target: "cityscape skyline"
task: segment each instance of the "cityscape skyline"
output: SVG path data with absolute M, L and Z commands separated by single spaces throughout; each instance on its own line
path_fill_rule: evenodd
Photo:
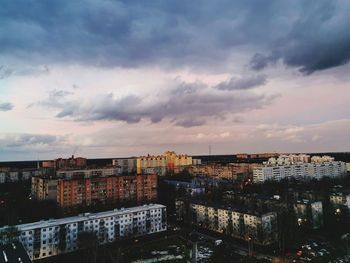
M 207 154 L 210 144 L 212 154 L 223 154 L 269 152 L 341 152 L 350 150 L 349 85 L 349 20 L 350 3 L 341 0 L 309 2 L 305 1 L 282 2 L 276 1 L 226 1 L 197 3 L 184 1 L 156 1 L 152 4 L 130 1 L 51 1 L 49 5 L 43 1 L 27 4 L 20 0 L 5 1 L 0 13 L 0 82 L 0 161 L 43 160 L 74 154 L 90 158 L 124 157 L 163 153 L 168 149 L 192 155 Z

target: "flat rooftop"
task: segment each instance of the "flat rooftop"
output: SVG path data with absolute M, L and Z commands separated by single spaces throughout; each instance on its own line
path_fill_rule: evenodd
M 102 212 L 94 213 L 87 213 L 81 214 L 77 216 L 54 219 L 44 220 L 31 223 L 22 224 L 17 226 L 20 231 L 25 231 L 34 229 L 39 228 L 53 227 L 58 225 L 74 223 L 82 221 L 92 220 L 105 217 L 128 214 L 131 213 L 140 212 L 152 209 L 158 209 L 165 208 L 165 206 L 160 204 L 151 204 L 147 205 L 140 206 L 127 208 L 116 209 Z

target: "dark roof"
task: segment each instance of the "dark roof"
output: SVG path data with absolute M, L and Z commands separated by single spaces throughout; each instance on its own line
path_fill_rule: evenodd
M 23 246 L 20 242 L 9 243 L 11 244 L 1 245 L 0 248 L 0 263 L 30 263 L 32 262 Z

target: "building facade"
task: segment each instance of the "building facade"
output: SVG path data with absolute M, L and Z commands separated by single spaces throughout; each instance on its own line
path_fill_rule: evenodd
M 103 244 L 130 237 L 140 236 L 165 231 L 167 227 L 166 207 L 158 204 L 147 205 L 97 213 L 86 213 L 78 216 L 66 218 L 42 221 L 26 224 L 17 225 L 18 233 L 18 240 L 22 243 L 32 260 L 40 259 L 60 254 L 74 251 L 79 249 L 79 244 L 78 239 L 81 234 L 86 232 L 94 234 L 99 244 Z M 0 230 L 1 231 L 6 231 L 6 226 Z
M 138 175 L 144 173 L 144 170 L 148 168 L 153 168 L 153 171 L 159 175 L 165 175 L 167 172 L 172 173 L 178 173 L 186 167 L 192 164 L 192 157 L 187 155 L 179 155 L 172 151 L 167 151 L 164 155 L 160 155 L 156 156 L 153 155 L 141 156 L 136 159 L 137 171 Z
M 127 174 L 136 173 L 137 171 L 137 167 L 136 162 L 137 164 L 136 158 L 124 158 L 120 159 L 114 159 L 112 160 L 112 164 L 115 168 L 116 167 L 120 168 L 120 173 L 123 174 Z
M 294 211 L 297 221 L 298 225 L 310 228 L 315 229 L 321 228 L 323 225 L 323 208 L 322 203 L 321 201 L 299 200 L 294 204 Z
M 31 185 L 31 193 L 34 198 L 38 200 L 52 200 L 56 201 L 57 199 L 57 182 L 58 180 L 54 178 L 38 176 L 33 176 L 31 180 L 32 184 Z
M 330 197 L 329 195 L 331 205 L 336 209 L 339 208 L 339 209 L 344 208 L 348 210 L 350 210 L 350 193 L 348 192 L 337 191 L 330 194 Z
M 120 174 L 119 169 L 118 169 L 114 167 L 112 168 L 106 168 L 88 169 L 84 169 L 64 170 L 60 170 L 56 171 L 56 174 L 57 178 L 83 178 L 102 177 L 106 177 L 114 175 Z
M 108 202 L 112 203 L 130 201 L 151 201 L 157 199 L 157 175 L 153 174 L 146 174 L 144 175 L 135 175 L 113 176 L 104 177 L 67 179 L 59 179 L 57 182 L 57 201 L 59 205 L 64 208 L 78 206 L 87 206 L 101 202 L 103 203 Z
M 247 240 L 249 237 L 255 244 L 266 245 L 274 244 L 277 240 L 277 213 L 273 212 L 259 213 L 244 211 L 236 209 L 221 208 L 202 204 L 192 204 L 191 207 L 193 215 L 192 221 L 195 225 L 214 231 L 233 236 L 238 238 Z
M 326 156 L 321 157 L 317 156 L 313 156 L 310 162 L 304 162 L 310 159 L 308 155 L 300 155 L 298 156 L 292 155 L 288 156 L 281 156 L 278 158 L 270 158 L 268 162 L 264 162 L 264 163 L 261 167 L 257 167 L 253 169 L 253 178 L 254 182 L 259 183 L 269 180 L 275 181 L 279 181 L 283 179 L 316 179 L 318 180 L 326 176 L 330 177 L 334 177 L 343 176 L 346 172 L 346 167 L 344 162 L 338 161 L 334 161 L 334 158 Z
M 70 156 L 72 157 L 66 159 L 60 158 L 53 160 L 43 161 L 42 163 L 42 167 L 45 168 L 54 168 L 59 170 L 60 169 L 76 169 L 83 168 L 87 166 L 87 160 L 86 158 L 78 157 L 74 157 L 74 155 Z

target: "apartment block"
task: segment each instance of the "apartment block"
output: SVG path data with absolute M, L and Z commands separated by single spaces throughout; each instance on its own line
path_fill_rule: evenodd
M 113 167 L 114 168 L 106 168 L 88 169 L 84 169 L 64 170 L 60 170 L 56 171 L 56 176 L 59 178 L 83 178 L 102 177 L 106 177 L 114 175 L 120 174 L 119 170 L 117 168 Z
M 253 173 L 253 169 L 259 165 L 257 164 L 243 163 L 239 163 L 221 164 L 209 163 L 211 164 L 192 165 L 188 167 L 188 171 L 191 175 L 196 176 L 205 176 L 221 178 L 228 179 L 236 180 L 237 179 L 242 180 L 247 179 L 252 177 Z
M 308 200 L 304 199 L 306 200 L 298 200 L 294 205 L 294 211 L 297 221 L 298 225 L 310 228 L 315 229 L 321 228 L 323 225 L 323 209 L 322 202 L 320 201 L 312 201 Z
M 70 156 L 72 157 L 66 159 L 60 158 L 53 160 L 43 161 L 42 163 L 42 167 L 45 168 L 63 169 L 74 169 L 83 168 L 87 166 L 87 160 L 86 158 L 78 157 L 74 157 L 74 155 Z
M 114 159 L 112 160 L 112 164 L 115 168 L 116 167 L 120 168 L 120 173 L 123 174 L 127 174 L 136 173 L 137 171 L 136 158 L 121 158 L 119 159 Z
M 31 192 L 33 197 L 38 200 L 57 200 L 57 181 L 59 180 L 49 177 L 37 176 L 33 176 L 31 179 L 32 184 L 31 185 Z
M 114 176 L 102 177 L 86 178 L 58 179 L 57 184 L 57 202 L 62 207 L 87 206 L 102 202 L 102 203 L 109 202 L 113 203 L 116 202 L 122 202 L 131 200 L 138 201 L 155 200 L 157 197 L 157 175 L 153 174 L 149 174 L 145 175 L 134 175 Z
M 193 204 L 191 205 L 193 216 L 193 223 L 201 227 L 214 231 L 233 236 L 237 238 L 244 239 L 251 238 L 255 244 L 268 245 L 275 243 L 277 240 L 277 213 L 273 212 L 260 213 L 251 211 L 245 211 L 240 209 L 216 207 L 204 204 Z
M 317 156 L 311 157 L 311 162 L 304 162 L 310 159 L 309 156 L 305 155 L 297 156 L 292 155 L 288 156 L 281 156 L 278 158 L 270 158 L 268 162 L 264 162 L 263 166 L 254 168 L 253 173 L 253 178 L 254 182 L 259 183 L 263 182 L 267 180 L 279 181 L 283 179 L 288 179 L 292 178 L 297 179 L 320 179 L 326 176 L 330 177 L 334 177 L 343 176 L 346 172 L 346 167 L 344 162 L 338 161 L 334 161 L 334 158 L 326 156 L 321 157 Z
M 338 192 L 335 192 L 331 193 L 329 197 L 331 205 L 335 208 L 345 208 L 349 210 L 350 210 L 350 192 L 336 191 Z
M 137 171 L 138 174 L 144 173 L 144 170 L 148 168 L 153 168 L 155 172 L 159 175 L 164 175 L 168 172 L 173 173 L 178 173 L 186 167 L 192 164 L 192 157 L 187 155 L 179 155 L 172 151 L 167 151 L 164 155 L 160 155 L 156 156 L 153 155 L 141 156 L 136 159 Z
M 86 213 L 78 216 L 65 218 L 42 221 L 26 224 L 17 225 L 18 233 L 18 239 L 23 245 L 28 253 L 29 257 L 33 260 L 45 258 L 60 254 L 74 251 L 80 248 L 78 240 L 80 235 L 86 232 L 96 236 L 98 244 L 104 244 L 127 238 L 145 235 L 165 231 L 167 227 L 166 207 L 158 204 L 151 204 L 142 206 L 135 207 L 117 210 L 118 209 L 97 213 Z M 3 227 L 0 231 L 6 231 L 8 227 Z

